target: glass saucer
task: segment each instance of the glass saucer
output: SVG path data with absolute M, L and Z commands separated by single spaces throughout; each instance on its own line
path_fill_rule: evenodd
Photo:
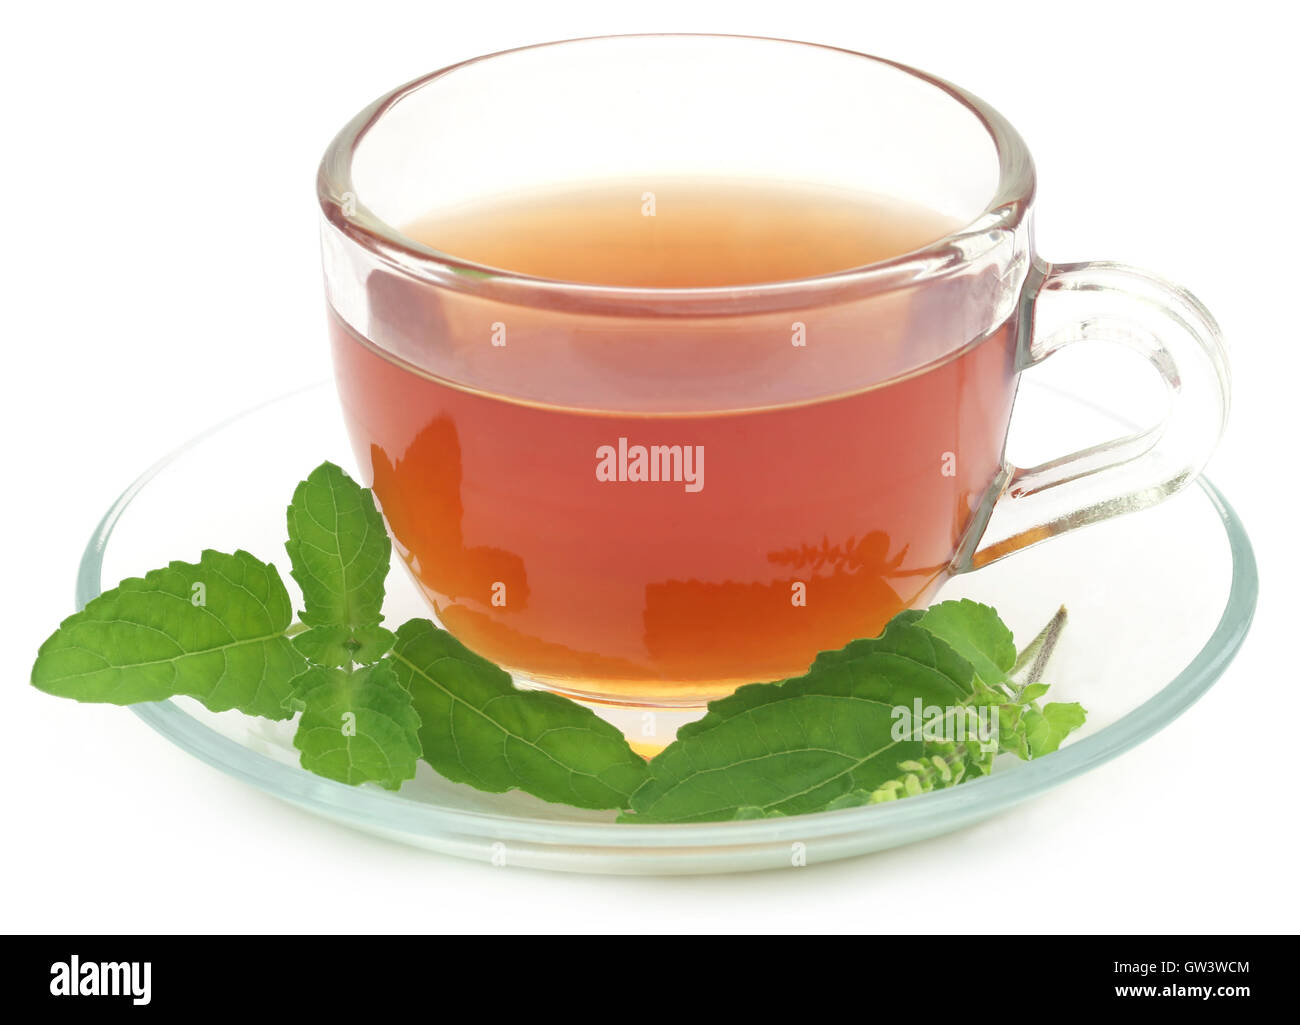
M 183 750 L 277 797 L 345 825 L 443 853 L 501 864 L 570 871 L 639 874 L 730 872 L 819 863 L 889 848 L 965 827 L 1081 774 L 1145 740 L 1181 714 L 1217 680 L 1245 638 L 1257 598 L 1256 566 L 1249 541 L 1233 510 L 1212 484 L 1204 480 L 1159 507 L 1058 538 L 948 584 L 940 598 L 970 597 L 995 606 L 1023 645 L 1063 603 L 1071 615 L 1049 672 L 1053 700 L 1081 701 L 1089 711 L 1087 724 L 1059 752 L 1029 763 L 1003 758 L 994 775 L 950 789 L 882 805 L 787 818 L 708 824 L 660 825 L 615 824 L 612 814 L 552 805 L 522 794 L 489 795 L 443 780 L 422 763 L 419 774 L 398 792 L 341 785 L 298 768 L 291 725 L 208 711 L 188 698 L 134 706 L 137 715 Z M 83 556 L 77 586 L 78 608 L 117 581 L 179 559 L 196 559 L 201 548 L 244 549 L 277 564 L 299 608 L 284 552 L 284 510 L 296 482 L 324 459 L 354 466 L 331 385 L 321 382 L 258 406 L 210 429 L 146 470 L 105 514 Z M 1017 402 L 1017 424 L 1034 424 L 1032 440 L 1046 455 L 1078 447 L 1081 436 L 1113 436 L 1125 426 L 1119 416 L 1060 390 L 1025 378 Z M 389 625 L 429 613 L 405 573 L 393 569 L 385 611 Z

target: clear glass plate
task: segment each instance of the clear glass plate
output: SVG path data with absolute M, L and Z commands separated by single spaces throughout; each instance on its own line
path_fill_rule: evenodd
M 950 789 L 892 803 L 782 819 L 682 825 L 616 825 L 611 814 L 548 804 L 520 793 L 489 795 L 439 778 L 426 766 L 396 794 L 369 786 L 352 788 L 299 769 L 290 724 L 251 719 L 235 712 L 211 713 L 189 698 L 135 706 L 138 716 L 182 749 L 231 775 L 305 809 L 353 827 L 440 852 L 497 863 L 569 871 L 646 874 L 728 872 L 787 866 L 799 856 L 810 865 L 913 842 L 966 826 L 1053 787 L 1133 747 L 1175 719 L 1216 681 L 1243 641 L 1255 607 L 1258 579 L 1249 540 L 1229 504 L 1207 480 L 1156 508 L 1069 534 L 952 582 L 940 597 L 970 597 L 994 605 L 1024 643 L 1064 602 L 1071 616 L 1048 677 L 1054 700 L 1081 701 L 1089 711 L 1087 725 L 1061 750 L 1033 763 L 1004 758 L 993 775 Z M 133 483 L 105 515 L 82 557 L 77 590 L 78 608 L 119 580 L 179 559 L 196 559 L 202 547 L 246 550 L 277 563 L 298 607 L 284 551 L 284 510 L 295 484 L 323 459 L 354 465 L 330 384 L 323 382 L 258 406 L 209 430 L 158 462 Z M 1032 441 L 1047 456 L 1118 432 L 1119 417 L 1078 398 L 1026 378 L 1017 401 L 1017 424 L 1033 424 Z M 389 624 L 430 614 L 405 574 L 393 569 L 385 611 Z

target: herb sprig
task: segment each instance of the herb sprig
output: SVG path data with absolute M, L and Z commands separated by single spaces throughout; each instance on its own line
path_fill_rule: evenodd
M 204 551 L 197 563 L 175 562 L 106 591 L 65 621 L 41 647 L 32 672 L 32 685 L 57 696 L 126 705 L 187 695 L 214 711 L 232 710 L 277 721 L 299 716 L 293 741 L 304 769 L 346 784 L 374 783 L 393 791 L 414 777 L 421 758 L 447 779 L 493 793 L 519 789 L 550 802 L 617 811 L 624 822 L 695 822 L 780 816 L 880 803 L 944 788 L 989 773 L 998 753 L 1029 759 L 1053 752 L 1086 718 L 1079 704 L 1038 703 L 1048 689 L 1040 675 L 1065 619 L 1063 609 L 1021 655 L 994 609 L 967 600 L 899 614 L 880 635 L 818 656 L 806 675 L 782 682 L 751 684 L 710 705 L 705 717 L 680 729 L 676 740 L 648 762 L 633 751 L 620 731 L 585 707 L 554 694 L 517 689 L 506 671 L 474 653 L 426 618 L 409 620 L 394 632 L 383 626 L 382 606 L 392 547 L 372 495 L 333 463 L 324 463 L 298 485 L 287 511 L 287 551 L 304 606 L 295 625 L 289 594 L 275 566 L 247 554 Z M 900 709 L 943 709 L 942 719 L 899 731 Z M 977 739 L 932 727 L 968 720 L 995 726 Z

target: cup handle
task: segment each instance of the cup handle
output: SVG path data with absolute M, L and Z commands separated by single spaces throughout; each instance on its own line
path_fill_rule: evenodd
M 1229 404 L 1230 378 L 1221 333 L 1211 313 L 1189 292 L 1147 272 L 1109 261 L 1049 265 L 1036 260 L 1025 290 L 1023 328 L 1031 341 L 1021 351 L 1017 373 L 1035 366 L 1069 344 L 1088 341 L 1121 342 L 1145 356 L 1165 381 L 1170 401 L 1164 420 L 1152 428 L 1024 469 L 1005 463 L 984 504 L 983 523 L 976 521 L 953 562 L 953 573 L 978 569 L 1022 549 L 1075 528 L 1154 505 L 1194 480 L 1211 454 L 1223 430 Z

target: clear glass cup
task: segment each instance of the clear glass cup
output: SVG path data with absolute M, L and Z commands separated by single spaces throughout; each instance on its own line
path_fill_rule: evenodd
M 523 679 L 583 700 L 637 706 L 696 706 L 746 683 L 800 674 L 818 652 L 876 632 L 896 611 L 929 603 L 947 580 L 1068 530 L 1156 503 L 1194 479 L 1222 433 L 1229 382 L 1219 330 L 1208 312 L 1183 289 L 1118 263 L 1046 264 L 1033 251 L 1034 166 L 1022 139 L 996 111 L 958 87 L 894 62 L 818 45 L 747 37 L 650 35 L 576 40 L 514 50 L 458 64 L 398 88 L 359 113 L 328 147 L 318 175 L 324 268 L 339 395 L 360 466 L 382 507 L 397 549 L 443 627 Z M 402 231 L 417 219 L 552 190 L 615 185 L 649 207 L 683 181 L 786 182 L 890 199 L 940 214 L 956 227 L 940 239 L 889 259 L 807 278 L 710 287 L 633 287 L 536 277 L 429 248 Z M 1167 384 L 1168 406 L 1157 427 L 1029 467 L 1013 467 L 1003 455 L 1019 374 L 1072 342 L 1122 342 L 1145 356 Z

